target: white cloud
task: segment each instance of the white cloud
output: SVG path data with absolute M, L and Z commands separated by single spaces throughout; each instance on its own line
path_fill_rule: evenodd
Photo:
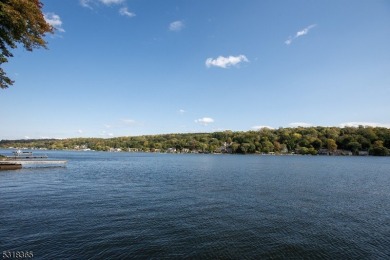
M 122 9 L 121 7 L 119 11 L 120 15 L 124 16 L 133 17 L 137 16 L 136 15 L 136 14 L 129 11 L 128 12 L 128 8 L 127 7 L 123 7 Z
M 178 112 L 181 114 L 183 114 L 187 112 L 186 110 L 182 109 L 181 108 Z
M 291 44 L 293 39 L 291 38 L 290 38 L 286 40 L 285 43 L 286 45 L 290 45 Z
M 312 124 L 303 122 L 295 122 L 291 123 L 287 126 L 292 127 L 309 127 L 313 126 Z
M 171 23 L 170 22 L 169 29 L 171 31 L 175 31 L 177 32 L 182 30 L 182 28 L 183 30 L 185 26 L 183 21 L 175 21 Z
M 46 22 L 57 30 L 61 32 L 65 32 L 65 31 L 62 27 L 62 22 L 60 16 L 54 13 L 47 13 L 43 15 Z
M 205 117 L 195 120 L 195 124 L 196 123 L 206 126 L 209 124 L 214 122 L 214 119 L 208 117 Z
M 38 138 L 43 139 L 59 139 L 59 140 L 62 138 L 55 138 L 48 136 L 41 136 Z
M 236 56 L 231 56 L 227 57 L 219 56 L 219 57 L 215 59 L 211 58 L 208 58 L 205 63 L 205 64 L 208 68 L 212 66 L 223 68 L 228 68 L 228 67 L 237 65 L 242 62 L 249 62 L 249 61 L 245 55 L 240 55 Z
M 275 129 L 273 127 L 269 126 L 253 126 L 252 129 L 256 130 L 265 129 L 263 128 L 271 129 Z
M 116 4 L 120 4 L 124 2 L 124 0 L 99 0 L 100 2 L 106 5 Z
M 101 3 L 108 6 L 108 5 L 119 4 L 123 3 L 126 0 L 80 0 L 80 4 L 84 7 L 91 8 L 92 10 L 92 6 L 90 5 L 94 4 Z
M 298 37 L 308 34 L 309 30 L 315 27 L 316 25 L 317 24 L 312 24 L 305 28 L 300 31 L 297 32 L 295 37 L 297 38 Z
M 77 132 L 81 134 L 83 133 L 83 130 L 79 129 Z
M 285 42 L 286 45 L 290 45 L 293 41 L 294 40 L 299 37 L 303 36 L 309 33 L 309 32 L 312 28 L 316 27 L 316 24 L 311 24 L 313 25 L 310 25 L 303 29 L 297 32 L 296 33 L 294 37 L 289 36 L 289 37 Z
M 230 131 L 230 129 L 222 128 L 212 128 L 212 132 L 219 132 Z
M 86 7 L 91 8 L 90 3 L 89 5 L 90 1 L 91 0 L 80 0 L 80 4 L 84 7 Z
M 390 128 L 390 123 L 384 123 L 386 124 L 381 123 L 367 122 L 348 122 L 340 124 L 340 127 L 357 127 L 361 125 L 361 126 L 365 126 L 378 127 Z

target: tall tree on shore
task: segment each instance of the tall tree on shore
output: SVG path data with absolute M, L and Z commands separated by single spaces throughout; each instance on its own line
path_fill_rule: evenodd
M 31 51 L 35 48 L 41 47 L 46 48 L 46 43 L 43 38 L 46 33 L 52 33 L 55 29 L 47 23 L 41 10 L 43 5 L 39 0 L 0 0 L 0 51 L 1 49 L 0 58 L 0 88 L 5 89 L 12 85 L 15 82 L 7 76 L 2 67 L 4 63 L 8 62 L 8 58 L 13 57 L 13 55 L 10 50 L 16 48 L 17 44 L 21 44 L 26 50 Z
M 327 147 L 329 151 L 333 153 L 334 152 L 337 150 L 337 145 L 335 140 L 331 139 L 327 139 Z

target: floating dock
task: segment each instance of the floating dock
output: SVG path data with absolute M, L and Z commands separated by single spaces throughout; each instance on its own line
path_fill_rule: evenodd
M 20 160 L 9 160 L 6 162 L 13 164 L 19 164 L 23 167 L 35 167 L 33 166 L 40 167 L 65 167 L 67 162 L 66 160 L 34 160 L 22 159 Z
M 15 170 L 23 168 L 46 167 L 65 167 L 67 162 L 66 160 L 56 160 L 48 159 L 48 155 L 33 155 L 32 152 L 23 152 L 20 150 L 14 151 L 12 156 L 7 156 L 0 160 L 0 170 Z
M 15 170 L 20 169 L 22 168 L 22 164 L 19 163 L 9 162 L 0 161 L 0 170 Z

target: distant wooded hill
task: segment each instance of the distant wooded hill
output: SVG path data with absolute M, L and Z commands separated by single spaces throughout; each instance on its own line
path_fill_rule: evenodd
M 88 149 L 100 151 L 129 151 L 162 152 L 229 153 L 251 154 L 256 153 L 269 153 L 282 154 L 286 153 L 307 154 L 347 154 L 360 155 L 365 154 L 386 156 L 390 154 L 390 129 L 386 128 L 358 126 L 341 128 L 335 127 L 305 127 L 270 129 L 264 128 L 257 131 L 238 132 L 228 131 L 209 133 L 168 134 L 128 137 L 119 137 L 107 139 L 101 138 L 73 138 L 60 140 L 56 139 L 6 140 L 0 141 L 0 147 L 5 148 L 11 147 L 16 148 L 41 149 L 77 149 L 82 150 Z

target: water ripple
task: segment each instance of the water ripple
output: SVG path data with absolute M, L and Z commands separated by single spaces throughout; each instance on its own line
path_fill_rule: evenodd
M 55 157 L 65 157 L 70 161 L 66 169 L 23 169 L 16 172 L 0 172 L 0 248 L 4 250 L 33 250 L 35 259 L 194 259 L 363 259 L 385 259 L 390 257 L 390 165 L 385 159 L 367 158 L 289 157 L 128 154 L 56 152 Z

